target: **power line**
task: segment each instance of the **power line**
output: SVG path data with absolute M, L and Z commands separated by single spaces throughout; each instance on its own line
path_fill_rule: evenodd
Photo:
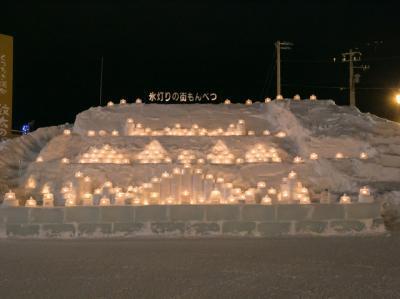
M 316 88 L 325 89 L 334 89 L 347 90 L 350 88 L 346 86 L 334 86 L 322 85 L 302 84 L 282 84 L 283 86 L 294 87 Z M 357 87 L 358 90 L 399 90 L 400 88 L 400 87 Z

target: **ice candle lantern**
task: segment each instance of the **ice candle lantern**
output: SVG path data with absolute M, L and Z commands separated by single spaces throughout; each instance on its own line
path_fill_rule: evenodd
M 343 204 L 349 204 L 351 203 L 351 199 L 348 195 L 344 194 L 340 197 L 340 203 Z
M 358 201 L 358 202 L 363 203 L 372 203 L 374 201 L 374 197 L 371 194 L 370 190 L 366 185 L 359 190 Z
M 19 205 L 17 200 L 16 197 L 15 193 L 10 190 L 8 191 L 10 192 L 5 193 L 4 197 L 3 206 L 10 206 L 15 207 Z

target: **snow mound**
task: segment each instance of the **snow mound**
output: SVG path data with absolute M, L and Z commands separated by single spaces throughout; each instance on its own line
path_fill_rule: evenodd
M 203 170 L 233 182 L 237 186 L 248 188 L 254 186 L 260 181 L 265 181 L 268 186 L 279 186 L 281 180 L 293 169 L 305 185 L 315 194 L 327 189 L 336 194 L 357 194 L 361 186 L 369 186 L 374 194 L 400 191 L 400 128 L 399 124 L 364 113 L 355 108 L 335 105 L 334 101 L 296 101 L 284 100 L 249 105 L 239 104 L 194 104 L 190 105 L 128 104 L 92 108 L 77 115 L 71 136 L 62 134 L 63 127 L 42 128 L 28 135 L 10 141 L 0 146 L 0 187 L 3 192 L 7 188 L 20 187 L 20 194 L 24 194 L 24 187 L 28 179 L 34 177 L 38 186 L 36 193 L 46 184 L 50 185 L 57 198 L 65 181 L 74 181 L 74 174 L 79 171 L 91 177 L 93 186 L 100 187 L 106 180 L 123 187 L 148 181 L 153 177 L 179 166 L 181 152 L 186 149 L 197 160 L 203 160 Z M 129 163 L 77 163 L 82 156 L 94 148 L 100 148 L 106 144 L 118 149 Z M 196 136 L 185 130 L 185 136 L 162 135 L 164 129 L 173 127 L 177 124 L 185 128 L 204 128 L 215 135 Z M 128 136 L 126 125 L 129 118 L 129 124 L 140 123 L 148 134 Z M 238 123 L 244 126 L 240 130 L 224 133 L 226 128 L 236 128 Z M 138 156 L 145 161 L 157 161 L 161 163 L 137 163 Z M 212 157 L 216 162 L 220 157 L 225 163 L 210 163 Z M 43 158 L 43 162 L 34 162 L 38 154 Z M 315 152 L 319 158 L 315 160 L 309 158 Z M 301 163 L 293 163 L 295 157 L 300 157 Z M 88 136 L 88 131 L 96 131 L 95 136 Z M 70 163 L 62 163 L 62 158 L 67 158 Z M 339 153 L 343 155 L 341 159 L 334 157 Z M 273 154 L 277 163 L 271 163 Z M 269 152 L 264 149 L 274 149 L 274 153 Z M 217 153 L 214 148 L 223 149 Z M 256 155 L 249 159 L 249 153 Z M 240 134 L 245 129 L 246 135 Z M 207 157 L 211 152 L 214 156 Z

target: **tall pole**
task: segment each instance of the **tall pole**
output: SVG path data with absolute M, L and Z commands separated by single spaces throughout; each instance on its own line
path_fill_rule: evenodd
M 354 68 L 353 61 L 354 53 L 351 48 L 349 52 L 349 90 L 350 106 L 355 107 L 356 105 L 355 91 L 354 76 Z
M 281 43 L 279 40 L 275 43 L 276 51 L 276 56 L 277 76 L 276 82 L 277 84 L 277 89 L 276 87 L 277 92 L 277 96 L 280 95 L 281 95 L 281 54 L 280 56 L 281 48 Z
M 361 59 L 362 53 L 357 51 L 353 51 L 351 48 L 348 52 L 344 53 L 342 53 L 342 62 L 348 62 L 349 64 L 349 98 L 350 106 L 355 107 L 356 105 L 356 83 L 359 83 L 360 74 L 354 74 L 354 70 L 356 69 L 360 69 L 364 71 L 368 70 L 370 66 L 366 65 L 360 65 L 356 66 L 354 62 L 359 62 Z
M 99 104 L 101 107 L 102 103 L 102 93 L 103 77 L 103 55 L 101 58 L 101 62 L 100 79 L 99 96 Z

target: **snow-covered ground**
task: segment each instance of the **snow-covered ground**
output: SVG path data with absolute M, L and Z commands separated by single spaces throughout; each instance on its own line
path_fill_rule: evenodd
M 107 107 L 95 107 L 78 114 L 70 136 L 63 135 L 64 126 L 43 128 L 28 135 L 8 141 L 0 146 L 0 191 L 4 192 L 9 188 L 16 189 L 20 197 L 26 194 L 24 187 L 28 179 L 34 177 L 37 182 L 36 193 L 47 183 L 58 198 L 63 183 L 73 179 L 76 172 L 80 171 L 92 178 L 94 188 L 109 180 L 121 187 L 147 182 L 154 176 L 160 176 L 163 171 L 170 171 L 178 165 L 177 158 L 181 150 L 190 150 L 199 158 L 206 158 L 212 147 L 221 139 L 236 158 L 244 158 L 247 151 L 259 144 L 276 148 L 283 163 L 245 163 L 237 165 L 216 165 L 207 163 L 201 167 L 207 172 L 222 177 L 239 187 L 253 187 L 260 181 L 265 181 L 267 185 L 278 188 L 283 177 L 293 169 L 301 180 L 315 195 L 327 188 L 338 197 L 341 193 L 357 194 L 361 186 L 368 186 L 376 197 L 394 199 L 400 190 L 400 125 L 373 115 L 362 113 L 355 108 L 337 105 L 331 100 L 307 101 L 284 100 L 265 103 L 219 105 L 205 104 L 180 105 L 142 104 L 124 104 Z M 124 136 L 124 128 L 128 117 L 154 130 L 172 127 L 177 123 L 188 129 L 194 124 L 209 130 L 227 127 L 241 119 L 245 121 L 246 129 L 255 131 L 255 136 Z M 102 146 L 107 143 L 131 160 L 130 164 L 83 164 L 77 162 L 93 146 Z M 153 140 L 158 140 L 171 158 L 173 163 L 163 164 L 138 164 L 134 158 Z M 105 136 L 87 137 L 88 130 L 104 130 L 109 133 Z M 295 165 L 292 160 L 298 155 L 306 162 Z M 309 160 L 310 153 L 318 153 L 319 160 Z M 288 135 L 282 139 L 274 135 L 279 132 L 284 132 Z M 343 153 L 344 159 L 334 159 L 337 152 Z M 111 136 L 111 130 L 119 130 L 119 136 Z M 62 158 L 68 158 L 71 163 L 67 164 L 60 163 Z M 39 155 L 43 158 L 43 163 L 34 162 Z M 368 155 L 368 159 L 359 159 L 362 152 Z M 269 130 L 272 135 L 266 136 L 262 134 L 264 130 Z

